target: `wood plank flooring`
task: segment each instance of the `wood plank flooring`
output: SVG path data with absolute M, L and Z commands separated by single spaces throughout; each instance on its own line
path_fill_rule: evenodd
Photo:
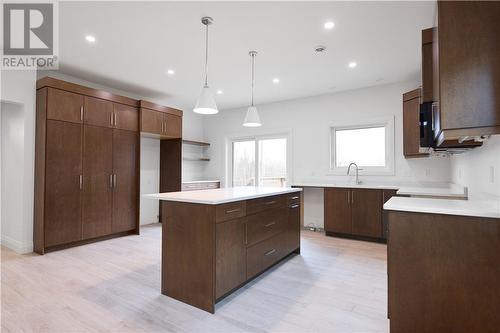
M 302 254 L 285 261 L 217 304 L 215 316 L 160 294 L 160 258 L 161 224 L 141 227 L 141 235 L 124 237 L 55 252 L 44 255 L 18 255 L 3 247 L 1 253 L 1 332 L 243 332 L 388 332 L 389 322 L 386 317 L 387 301 L 386 245 L 328 237 L 318 233 L 302 232 Z

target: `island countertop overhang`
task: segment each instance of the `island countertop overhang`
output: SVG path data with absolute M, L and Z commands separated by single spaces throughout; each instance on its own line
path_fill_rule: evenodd
M 155 199 L 164 201 L 168 201 L 190 203 L 214 205 L 253 199 L 297 192 L 301 192 L 302 188 L 280 187 L 269 187 L 247 186 L 243 186 L 241 187 L 233 187 L 214 189 L 193 191 L 161 193 L 144 195 L 145 198 Z

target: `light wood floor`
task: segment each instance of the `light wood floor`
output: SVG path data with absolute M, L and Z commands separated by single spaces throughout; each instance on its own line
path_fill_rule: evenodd
M 2 247 L 1 260 L 1 332 L 109 332 L 156 331 L 199 332 L 387 332 L 389 323 L 386 317 L 387 302 L 386 245 L 326 237 L 320 233 L 302 232 L 302 254 L 284 262 L 219 303 L 214 316 L 160 294 L 160 254 L 161 226 L 157 224 L 141 228 L 141 236 L 129 236 L 51 253 L 44 255 L 18 255 Z

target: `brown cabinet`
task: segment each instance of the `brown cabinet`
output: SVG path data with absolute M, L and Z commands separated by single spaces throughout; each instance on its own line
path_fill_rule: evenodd
M 109 127 L 113 127 L 113 103 L 109 101 L 97 98 L 85 96 L 84 99 L 84 109 L 83 107 L 84 122 L 85 124 L 98 126 Z
M 82 156 L 81 152 L 82 140 L 82 125 L 61 121 L 47 120 L 46 127 L 46 167 L 45 182 L 50 185 L 45 188 L 45 203 L 44 207 L 45 217 L 44 233 L 45 237 L 45 246 L 53 246 L 80 240 L 82 231 L 81 217 L 82 181 Z
M 243 283 L 246 279 L 246 257 L 245 234 L 245 226 L 244 219 L 240 218 L 216 224 L 216 298 L 220 298 Z
M 422 83 L 421 94 L 421 103 L 434 102 L 433 81 L 433 40 L 434 28 L 431 28 L 422 30 L 421 38 L 422 42 L 422 47 L 421 58 L 422 62 L 421 69 L 421 79 Z
M 138 176 L 139 172 L 139 138 L 138 133 L 126 130 L 112 129 L 113 147 L 112 155 L 113 159 L 113 197 L 112 232 L 114 233 L 135 230 L 138 226 L 139 202 L 138 204 L 139 180 Z
M 263 271 L 285 256 L 285 233 L 280 233 L 263 241 L 247 249 L 247 258 L 246 262 L 247 266 L 247 279 L 250 279 Z
M 182 111 L 157 105 L 149 102 L 141 101 L 140 104 L 141 108 L 140 109 L 140 129 L 142 133 L 165 139 L 175 139 L 182 138 Z
M 287 215 L 286 228 L 286 241 L 285 248 L 287 253 L 294 251 L 300 248 L 300 220 L 301 216 L 300 209 L 300 195 L 295 194 L 288 197 Z
M 135 131 L 139 131 L 139 111 L 137 108 L 122 104 L 113 103 L 113 123 L 115 128 L 124 130 Z
M 58 120 L 76 123 L 83 123 L 84 96 L 74 93 L 52 88 L 48 88 L 46 106 L 46 119 Z
M 500 29 L 500 2 L 474 1 L 438 1 L 438 27 L 434 30 L 433 43 L 433 102 L 435 135 L 439 146 L 450 140 L 464 139 L 468 137 L 500 133 L 500 92 L 498 88 L 500 84 L 500 59 L 498 52 L 500 45 L 500 39 L 497 34 Z
M 420 112 L 421 92 L 421 88 L 403 94 L 403 153 L 406 158 L 423 157 L 428 156 L 428 154 L 420 152 Z
M 83 192 L 82 215 L 82 239 L 88 239 L 106 235 L 111 233 L 112 203 L 113 146 L 112 130 L 108 128 L 85 125 L 83 128 Z
M 351 197 L 351 189 L 335 188 L 325 188 L 324 193 L 324 223 L 325 231 L 346 234 L 352 234 L 352 215 L 350 203 Z
M 359 189 L 337 188 L 324 188 L 324 219 L 325 231 L 327 235 L 334 235 L 364 237 L 368 239 L 382 239 L 382 191 L 377 189 Z
M 382 238 L 382 191 L 374 189 L 352 189 L 351 194 L 352 220 L 352 234 L 375 238 Z
M 139 190 L 139 133 L 132 123 L 138 124 L 138 112 L 133 100 L 58 80 L 45 78 L 38 81 L 36 132 L 34 238 L 34 250 L 40 254 L 63 247 L 81 244 L 81 241 L 96 240 L 102 237 L 116 236 L 124 232 L 138 232 Z M 116 129 L 117 125 L 128 130 Z M 122 103 L 133 104 L 125 107 Z

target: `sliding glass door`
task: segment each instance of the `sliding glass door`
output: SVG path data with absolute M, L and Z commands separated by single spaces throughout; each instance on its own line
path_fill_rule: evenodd
M 287 137 L 283 136 L 277 136 L 273 137 L 256 137 L 232 141 L 232 186 L 266 186 L 281 187 L 286 186 L 288 177 L 287 168 Z

